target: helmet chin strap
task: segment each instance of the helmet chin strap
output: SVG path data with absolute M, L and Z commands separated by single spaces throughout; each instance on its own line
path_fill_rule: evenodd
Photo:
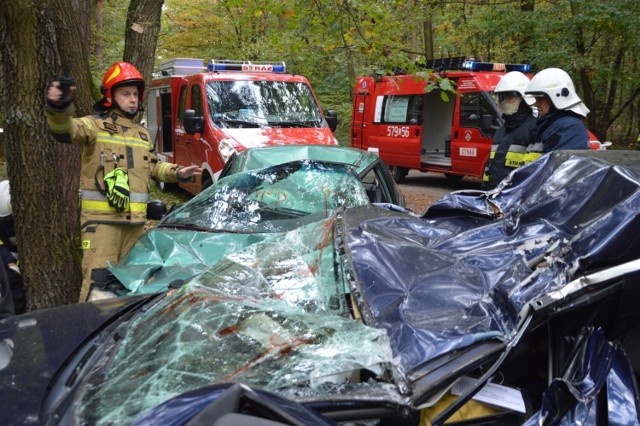
M 140 110 L 136 110 L 136 112 L 132 113 L 129 112 L 122 108 L 119 104 L 119 103 L 114 100 L 113 103 L 126 117 L 131 119 L 135 118 L 138 114 Z

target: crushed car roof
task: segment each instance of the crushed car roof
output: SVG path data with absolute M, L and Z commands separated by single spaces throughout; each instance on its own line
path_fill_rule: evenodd
M 598 159 L 556 152 L 514 173 L 491 192 L 460 192 L 449 194 L 433 205 L 419 218 L 368 207 L 359 207 L 347 210 L 344 216 L 346 241 L 344 246 L 352 262 L 354 291 L 367 324 L 384 328 L 391 339 L 394 354 L 400 359 L 401 369 L 415 386 L 439 368 L 439 358 L 463 349 L 471 350 L 486 344 L 483 351 L 494 351 L 513 339 L 534 305 L 539 309 L 553 302 L 544 297 L 566 287 L 578 277 L 597 270 L 638 260 L 640 253 L 640 172 L 635 168 L 617 166 Z M 421 387 L 434 386 L 432 378 Z
M 220 174 L 224 176 L 240 171 L 254 170 L 295 161 L 307 160 L 351 165 L 358 173 L 378 159 L 376 154 L 355 148 L 338 146 L 322 145 L 278 145 L 280 146 L 256 147 L 235 154 L 237 158 Z
M 454 380 L 490 357 L 499 362 L 537 313 L 589 288 L 605 284 L 593 274 L 618 266 L 640 269 L 640 173 L 633 168 L 619 167 L 597 159 L 555 152 L 513 173 L 492 192 L 460 192 L 447 195 L 420 217 L 368 205 L 345 210 L 231 254 L 138 317 L 103 356 L 103 368 L 95 368 L 83 381 L 79 413 L 85 420 L 122 421 L 178 394 L 211 383 L 234 380 L 258 386 L 296 400 L 368 399 L 403 406 L 420 407 Z M 131 377 L 136 377 L 136 389 L 131 389 Z

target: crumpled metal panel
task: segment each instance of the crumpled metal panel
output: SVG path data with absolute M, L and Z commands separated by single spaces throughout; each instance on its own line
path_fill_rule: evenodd
M 277 237 L 285 232 L 325 218 L 337 208 L 368 204 L 369 200 L 362 184 L 348 165 L 317 163 L 309 161 L 298 161 L 258 170 L 238 173 L 222 179 L 187 203 L 171 213 L 138 241 L 123 261 L 108 269 L 130 294 L 142 294 L 165 290 L 174 282 L 186 279 L 202 272 L 225 256 L 264 239 Z M 358 151 L 358 159 L 363 153 Z
M 223 234 L 155 228 L 150 230 L 137 241 L 127 258 L 116 266 L 110 268 L 110 272 L 133 294 L 143 294 L 166 290 L 171 283 L 180 282 L 201 273 L 223 258 L 225 254 L 235 252 L 255 243 L 279 234 Z
M 640 257 L 640 177 L 637 170 L 617 167 L 593 158 L 585 158 L 556 152 L 516 171 L 493 192 L 461 192 L 449 194 L 429 209 L 422 218 L 382 210 L 367 206 L 346 210 L 344 217 L 348 252 L 351 256 L 355 277 L 355 292 L 367 323 L 386 329 L 402 368 L 409 375 L 419 376 L 420 368 L 441 355 L 483 341 L 509 341 L 517 330 L 524 306 L 555 289 L 561 288 L 576 276 L 590 270 L 626 262 Z
M 619 345 L 608 342 L 602 329 L 589 331 L 579 343 L 575 358 L 571 363 L 562 377 L 554 379 L 543 395 L 541 408 L 526 421 L 525 426 L 545 424 L 563 425 L 592 424 L 599 424 L 598 419 L 607 419 L 606 424 L 624 426 L 634 424 L 639 425 L 637 399 L 634 384 L 634 375 L 623 350 Z
M 104 366 L 96 369 L 83 380 L 84 393 L 78 414 L 88 423 L 115 424 L 127 423 L 147 410 L 181 393 L 217 382 L 236 381 L 254 385 L 297 400 L 322 395 L 349 393 L 371 387 L 366 383 L 358 383 L 360 371 L 365 369 L 380 377 L 394 360 L 385 330 L 367 326 L 351 318 L 344 295 L 346 287 L 333 246 L 335 218 L 328 218 L 274 238 L 257 243 L 230 255 L 152 307 L 132 324 L 114 352 L 106 355 Z M 396 386 L 375 385 L 375 389 L 385 401 L 401 401 Z

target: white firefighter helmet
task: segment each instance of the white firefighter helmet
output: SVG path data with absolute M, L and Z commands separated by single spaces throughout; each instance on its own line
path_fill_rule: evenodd
M 525 91 L 525 99 L 531 106 L 535 101 L 535 95 L 547 95 L 557 110 L 569 110 L 585 117 L 590 111 L 577 95 L 572 79 L 564 70 L 557 68 L 548 68 L 539 72 L 533 77 Z
M 498 83 L 494 89 L 494 93 L 513 92 L 518 92 L 522 96 L 524 96 L 526 88 L 527 88 L 530 82 L 529 78 L 521 72 L 517 71 L 513 71 L 504 75 Z
M 0 217 L 6 217 L 12 214 L 11 202 L 9 182 L 8 180 L 4 180 L 0 182 Z

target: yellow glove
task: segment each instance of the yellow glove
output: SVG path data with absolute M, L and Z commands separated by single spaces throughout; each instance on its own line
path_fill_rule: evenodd
M 129 205 L 130 196 L 130 192 L 128 176 L 122 169 L 117 168 L 105 176 L 104 180 L 107 190 L 106 196 L 110 206 L 114 207 L 117 212 L 121 212 L 127 209 Z

